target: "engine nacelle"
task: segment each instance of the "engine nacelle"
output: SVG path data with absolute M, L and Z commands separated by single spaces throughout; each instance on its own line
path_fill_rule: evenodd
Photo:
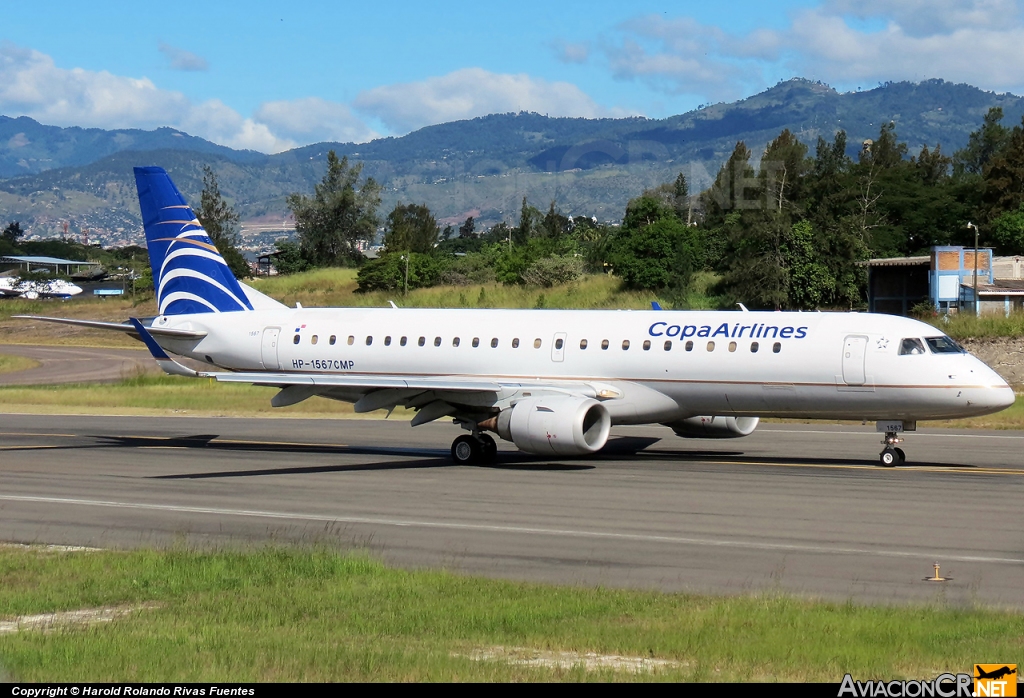
M 484 424 L 498 433 L 501 438 L 514 442 L 519 449 L 530 454 L 546 456 L 562 456 L 583 455 L 601 450 L 609 436 L 611 421 L 609 413 L 602 403 L 594 399 L 555 395 L 548 397 L 544 396 L 520 400 L 512 407 L 503 411 L 495 418 Z
M 672 429 L 676 435 L 685 438 L 737 438 L 750 435 L 755 429 L 759 422 L 759 418 L 753 417 L 697 416 L 665 424 Z

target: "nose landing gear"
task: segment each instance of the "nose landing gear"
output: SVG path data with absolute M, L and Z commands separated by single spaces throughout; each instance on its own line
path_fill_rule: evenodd
M 881 452 L 879 457 L 881 465 L 885 467 L 893 467 L 905 463 L 906 459 L 905 452 L 895 445 L 903 441 L 903 439 L 898 437 L 897 432 L 887 431 L 882 442 L 884 448 Z

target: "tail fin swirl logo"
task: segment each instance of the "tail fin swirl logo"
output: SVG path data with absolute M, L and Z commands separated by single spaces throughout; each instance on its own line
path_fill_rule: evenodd
M 164 170 L 157 167 L 141 167 L 134 170 L 156 293 L 159 313 L 165 315 L 253 310 L 251 304 L 226 263 L 187 203 Z

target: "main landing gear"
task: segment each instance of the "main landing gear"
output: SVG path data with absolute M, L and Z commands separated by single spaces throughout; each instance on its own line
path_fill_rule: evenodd
M 892 467 L 903 464 L 906 460 L 906 456 L 904 451 L 895 445 L 903 441 L 896 432 L 887 431 L 882 442 L 884 448 L 880 454 L 880 462 L 883 467 Z
M 451 448 L 452 459 L 456 465 L 491 464 L 497 461 L 497 447 L 493 438 L 486 434 L 480 433 L 475 433 L 471 435 L 463 435 L 455 439 Z

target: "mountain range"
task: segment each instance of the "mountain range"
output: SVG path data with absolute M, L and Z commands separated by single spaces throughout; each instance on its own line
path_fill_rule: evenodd
M 562 212 L 619 221 L 627 201 L 644 189 L 685 174 L 694 192 L 707 185 L 740 139 L 759 157 L 766 143 L 787 127 L 813 151 L 818 136 L 830 139 L 838 129 L 846 130 L 851 157 L 856 155 L 863 140 L 877 137 L 881 124 L 891 121 L 913 154 L 924 144 L 950 154 L 964 145 L 991 106 L 1003 107 L 1005 125 L 1018 124 L 1024 114 L 1024 98 L 941 81 L 887 83 L 866 91 L 841 93 L 824 84 L 796 78 L 738 102 L 709 105 L 666 119 L 629 118 L 619 119 L 553 118 L 533 113 L 498 114 L 426 127 L 404 136 L 384 138 L 363 144 L 319 143 L 272 155 L 230 149 L 168 127 L 152 131 L 64 128 L 43 125 L 26 117 L 0 117 L 0 220 L 20 220 L 31 233 L 58 236 L 65 220 L 73 232 L 85 228 L 119 238 L 134 236 L 141 229 L 131 167 L 145 164 L 165 167 L 191 201 L 202 188 L 202 165 L 209 164 L 216 171 L 221 188 L 247 225 L 281 229 L 287 210 L 284 197 L 293 192 L 309 193 L 324 173 L 327 152 L 332 149 L 358 163 L 383 186 L 383 212 L 399 201 L 427 204 L 441 221 L 458 222 L 473 214 L 481 224 L 515 220 L 523 197 L 544 210 L 552 200 Z

